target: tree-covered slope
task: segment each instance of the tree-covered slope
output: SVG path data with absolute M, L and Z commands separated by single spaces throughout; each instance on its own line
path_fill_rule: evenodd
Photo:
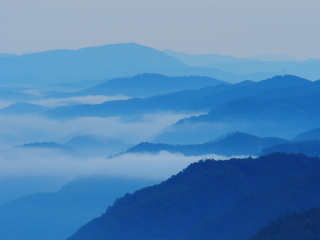
M 306 211 L 300 213 L 296 212 L 282 217 L 279 217 L 270 223 L 269 225 L 262 228 L 253 236 L 248 240 L 316 240 L 320 239 L 320 208 L 313 207 Z
M 197 226 L 192 229 L 181 238 L 181 240 L 204 239 L 212 239 L 221 240 L 225 239 L 232 240 L 246 240 L 261 228 L 261 227 L 266 225 L 272 220 L 279 216 L 296 211 L 300 211 L 302 208 L 307 209 L 313 206 L 320 206 L 320 170 L 286 180 L 266 189 L 247 195 L 239 201 L 227 211 L 218 217 L 214 217 Z M 215 229 L 211 227 L 215 225 Z
M 229 211 L 239 202 L 252 194 L 266 191 L 281 184 L 285 181 L 311 172 L 320 169 L 320 160 L 316 158 L 309 158 L 303 155 L 272 154 L 256 159 L 232 159 L 228 161 L 219 161 L 207 160 L 192 164 L 183 171 L 158 185 L 146 188 L 117 200 L 113 206 L 108 208 L 105 214 L 84 225 L 81 229 L 68 239 L 73 240 L 87 240 L 91 239 L 100 240 L 106 239 L 111 240 L 127 239 L 136 240 L 184 239 L 186 235 L 192 229 L 214 219 L 219 219 L 220 216 L 227 216 Z M 315 182 L 316 189 L 320 189 L 320 182 Z M 200 234 L 196 239 L 206 239 Z M 227 236 L 229 232 L 223 232 L 223 237 Z M 213 224 L 209 228 L 214 229 Z M 255 232 L 249 232 L 250 236 Z

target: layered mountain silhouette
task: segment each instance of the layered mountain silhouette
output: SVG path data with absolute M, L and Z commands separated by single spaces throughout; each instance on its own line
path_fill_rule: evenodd
M 309 141 L 297 142 L 292 142 L 280 144 L 268 147 L 262 150 L 262 154 L 267 154 L 276 152 L 295 153 L 300 153 L 304 154 L 308 156 L 315 156 L 320 157 L 320 140 L 307 140 Z
M 220 84 L 229 84 L 229 83 L 208 77 L 191 76 L 189 77 L 168 77 L 163 75 L 157 74 L 141 74 L 133 77 L 127 78 L 118 78 L 110 80 L 100 85 L 77 92 L 75 95 L 79 96 L 92 95 L 105 95 L 110 96 L 119 95 L 123 95 L 131 97 L 144 97 L 157 95 L 180 91 L 185 90 L 194 89 L 198 89 L 206 87 L 213 86 Z
M 320 110 L 318 103 L 320 96 L 319 82 L 309 82 L 305 80 L 289 76 L 285 78 L 290 82 L 289 78 L 293 80 L 293 84 L 298 84 L 295 86 L 287 87 L 283 87 L 282 82 L 270 89 L 259 93 L 249 95 L 236 99 L 229 98 L 229 100 L 222 103 L 214 108 L 207 114 L 182 120 L 168 129 L 162 134 L 156 138 L 156 142 L 178 143 L 181 139 L 183 141 L 179 143 L 189 143 L 191 141 L 206 141 L 213 137 L 217 137 L 226 133 L 226 132 L 241 131 L 260 136 L 274 136 L 291 139 L 301 131 L 306 131 L 312 128 L 318 127 L 318 121 Z M 272 86 L 277 78 L 267 80 L 256 83 L 254 89 L 264 84 Z M 238 89 L 239 91 L 250 92 L 247 86 L 242 89 Z M 211 97 L 207 97 L 207 104 L 211 100 Z M 223 94 L 217 94 L 212 99 L 214 99 L 218 96 Z M 285 79 L 280 77 L 278 79 Z
M 58 143 L 54 142 L 42 142 L 28 143 L 21 145 L 15 146 L 22 148 L 37 148 L 59 150 L 66 154 L 73 155 L 81 157 L 96 156 L 101 156 L 105 157 L 112 156 L 121 152 L 123 152 L 127 149 L 133 146 L 132 144 L 128 144 L 116 139 L 112 139 L 107 137 L 94 135 L 80 135 L 72 138 L 67 142 L 63 144 Z
M 151 48 L 132 43 L 126 44 L 114 44 L 98 47 L 92 47 L 76 50 L 58 50 L 28 54 L 10 58 L 0 58 L 0 77 L 3 83 L 17 83 L 22 84 L 35 83 L 39 84 L 67 82 L 76 82 L 87 79 L 99 79 L 124 76 L 128 76 L 146 72 L 165 73 L 173 69 L 186 68 L 186 65 L 174 58 Z
M 230 102 L 243 99 L 252 98 L 262 100 L 267 100 L 279 97 L 302 96 L 315 93 L 320 90 L 320 84 L 317 82 L 313 82 L 293 76 L 280 76 L 259 82 L 246 81 L 236 84 L 221 84 L 197 90 L 188 90 L 145 98 L 135 98 L 126 100 L 106 102 L 98 105 L 80 105 L 68 107 L 62 107 L 46 112 L 47 116 L 58 118 L 63 117 L 96 116 L 104 117 L 105 116 L 126 116 L 156 112 L 171 111 L 185 111 L 198 112 L 209 111 L 219 106 L 223 106 Z M 226 132 L 220 135 L 226 134 Z
M 298 135 L 293 139 L 297 141 L 310 140 L 320 139 L 320 128 L 314 128 L 316 129 L 312 129 L 308 131 L 298 134 Z
M 13 89 L 0 88 L 0 100 L 3 101 L 7 101 L 11 102 L 14 101 L 29 101 L 37 99 L 37 97 L 31 94 L 26 93 Z
M 46 116 L 57 118 L 69 118 L 89 116 L 104 117 L 112 116 L 133 117 L 145 114 L 164 112 L 180 112 L 197 113 L 209 112 L 207 114 L 182 120 L 167 129 L 154 140 L 158 143 L 186 144 L 207 142 L 229 132 L 238 131 L 260 136 L 273 136 L 290 139 L 299 133 L 318 127 L 318 120 L 320 112 L 318 103 L 320 94 L 320 81 L 313 82 L 294 76 L 279 76 L 259 82 L 246 81 L 236 84 L 221 84 L 196 90 L 188 90 L 145 98 L 134 98 L 126 100 L 111 101 L 95 105 L 77 105 L 57 108 L 46 112 Z
M 129 192 L 133 192 L 143 187 L 157 183 L 156 181 L 139 179 L 128 179 L 101 177 L 89 177 L 75 179 L 56 192 L 50 193 L 37 193 L 28 195 L 9 202 L 4 204 L 0 205 L 0 225 L 1 239 L 12 240 L 20 239 L 31 240 L 63 240 L 69 236 L 74 232 L 82 225 L 94 217 L 101 214 L 110 205 L 118 198 Z
M 183 62 L 189 66 L 194 66 L 211 67 L 219 69 L 228 72 L 236 74 L 256 74 L 256 76 L 259 72 L 261 76 L 269 74 L 268 78 L 269 77 L 280 74 L 284 68 L 287 73 L 294 75 L 300 76 L 314 81 L 320 79 L 320 73 L 319 69 L 320 65 L 320 60 L 313 59 L 309 59 L 301 62 L 293 58 L 288 56 L 284 56 L 260 55 L 249 58 L 235 58 L 230 56 L 226 56 L 217 54 L 199 54 L 191 55 L 183 53 L 175 52 L 171 50 L 165 50 L 164 52 L 169 55 L 174 57 Z M 248 78 L 251 80 L 257 80 L 252 78 Z
M 316 158 L 311 158 L 304 155 L 284 154 L 277 153 L 254 159 L 250 158 L 242 159 L 232 159 L 228 161 L 221 161 L 207 160 L 192 164 L 180 173 L 157 185 L 143 189 L 119 199 L 101 216 L 89 222 L 67 240 L 106 239 L 114 240 L 123 239 L 141 240 L 148 239 L 215 239 L 244 240 L 255 234 L 258 230 L 277 217 L 290 212 L 298 211 L 302 208 L 306 209 L 315 206 L 319 206 L 320 198 L 320 160 Z
M 190 67 L 173 57 L 154 49 L 133 43 L 125 43 L 121 44 L 113 44 L 97 47 L 91 47 L 75 50 L 58 50 L 36 53 L 27 54 L 19 56 L 0 58 L 0 78 L 3 84 L 8 85 L 40 85 L 62 83 L 74 83 L 89 79 L 96 80 L 108 78 L 126 77 L 144 73 L 155 73 L 173 76 L 189 76 L 193 75 L 214 77 L 218 79 L 236 82 L 254 77 L 246 74 L 240 75 L 229 73 L 216 68 L 194 67 Z
M 64 144 L 67 146 L 75 150 L 77 154 L 83 157 L 84 156 L 102 156 L 106 157 L 114 155 L 124 151 L 129 148 L 132 147 L 132 144 L 128 144 L 116 139 L 113 139 L 101 136 L 93 135 L 82 135 L 74 137 Z
M 167 151 L 173 153 L 179 153 L 183 154 L 187 156 L 197 156 L 209 154 L 216 154 L 229 156 L 236 155 L 256 155 L 260 153 L 262 149 L 275 145 L 288 142 L 287 140 L 278 138 L 271 137 L 267 137 L 263 138 L 244 133 L 238 132 L 233 132 L 235 133 L 230 133 L 213 141 L 202 144 L 181 145 L 159 144 L 145 142 L 137 145 L 127 150 L 125 153 L 151 153 L 153 154 L 158 153 L 161 151 Z
M 53 142 L 38 142 L 34 143 L 29 143 L 17 146 L 15 147 L 28 148 L 43 148 L 56 149 L 65 150 L 69 150 L 71 151 L 72 149 L 62 144 L 60 144 Z
M 22 102 L 17 102 L 19 103 L 15 103 L 7 107 L 0 109 L 0 114 L 11 114 L 15 115 L 32 114 L 36 114 L 44 112 L 50 109 L 41 105 L 34 104 Z

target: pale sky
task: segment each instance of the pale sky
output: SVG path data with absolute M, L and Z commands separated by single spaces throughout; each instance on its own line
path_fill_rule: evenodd
M 214 53 L 230 55 L 237 57 L 247 57 L 259 54 L 286 54 L 297 58 L 301 60 L 309 58 L 320 58 L 320 0 L 177 0 L 0 0 L 0 52 L 18 54 L 57 49 L 76 49 L 84 47 L 103 45 L 113 43 L 134 42 L 160 50 L 169 49 L 192 54 L 201 53 Z

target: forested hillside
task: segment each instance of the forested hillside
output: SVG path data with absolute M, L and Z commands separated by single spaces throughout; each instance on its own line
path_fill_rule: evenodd
M 68 240 L 107 239 L 111 240 L 128 239 L 136 240 L 185 239 L 215 239 L 244 240 L 250 237 L 260 228 L 276 217 L 290 211 L 313 206 L 320 202 L 320 160 L 316 158 L 310 158 L 303 155 L 283 154 L 277 153 L 254 159 L 250 158 L 242 159 L 233 159 L 226 161 L 207 160 L 192 164 L 183 171 L 158 185 L 146 188 L 117 200 L 113 206 L 108 208 L 106 213 L 85 225 Z M 263 209 L 263 215 L 258 215 L 261 209 Z
M 298 213 L 299 212 L 295 212 L 282 217 L 279 217 L 273 221 L 267 226 L 261 229 L 253 236 L 248 240 L 311 240 L 315 240 L 320 239 L 320 207 L 315 208 L 313 207 L 306 211 Z

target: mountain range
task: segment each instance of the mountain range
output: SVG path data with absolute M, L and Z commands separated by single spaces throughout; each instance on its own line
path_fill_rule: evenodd
M 173 153 L 181 153 L 187 156 L 198 156 L 210 154 L 213 154 L 229 156 L 250 155 L 254 156 L 258 154 L 265 148 L 280 144 L 287 143 L 289 140 L 272 137 L 259 137 L 239 132 L 234 132 L 221 137 L 213 141 L 202 144 L 181 145 L 159 144 L 145 142 L 137 145 L 131 148 L 123 153 L 150 153 L 155 154 L 161 151 L 167 151 Z
M 221 84 L 195 90 L 187 90 L 144 98 L 134 98 L 126 100 L 111 101 L 93 105 L 78 105 L 61 107 L 45 112 L 45 115 L 51 118 L 69 118 L 89 116 L 103 117 L 114 116 L 119 116 L 130 118 L 141 115 L 163 112 L 186 112 L 190 114 L 207 113 L 200 116 L 183 119 L 166 129 L 155 138 L 155 143 L 186 144 L 201 143 L 206 142 L 233 131 L 239 131 L 260 136 L 272 136 L 290 139 L 302 132 L 319 127 L 318 123 L 319 113 L 318 105 L 320 90 L 319 80 L 314 82 L 294 76 L 288 75 L 276 77 L 258 82 L 246 81 L 235 84 Z
M 15 147 L 30 148 L 34 148 L 55 149 L 63 152 L 64 153 L 82 157 L 95 156 L 100 156 L 106 157 L 118 154 L 118 153 L 123 152 L 128 148 L 132 147 L 132 144 L 128 144 L 116 139 L 112 139 L 107 137 L 94 135 L 80 135 L 72 138 L 68 141 L 62 144 L 54 142 L 42 142 L 28 143 L 21 145 Z
M 177 52 L 170 50 L 164 50 L 165 53 L 176 58 L 189 66 L 198 67 L 211 67 L 235 74 L 246 74 L 261 73 L 277 75 L 281 74 L 284 71 L 289 74 L 298 76 L 313 80 L 314 81 L 320 79 L 320 73 L 319 69 L 320 65 L 320 60 L 314 59 L 308 59 L 304 61 L 299 61 L 289 56 L 281 55 L 259 55 L 248 58 L 238 58 L 216 54 L 197 54 L 193 55 Z M 256 80 L 255 78 L 250 80 Z
M 46 111 L 50 109 L 41 105 L 34 104 L 22 102 L 18 102 L 18 103 L 11 104 L 10 106 L 0 109 L 0 114 L 13 115 L 35 114 L 41 113 Z
M 63 93 L 52 95 L 47 96 L 47 98 L 56 98 L 60 97 L 67 98 L 65 97 L 85 96 L 90 95 L 94 96 L 98 95 L 111 96 L 122 95 L 130 97 L 150 97 L 155 95 L 166 94 L 168 93 L 186 90 L 199 89 L 211 86 L 222 84 L 230 84 L 230 83 L 223 81 L 218 80 L 210 77 L 190 76 L 186 77 L 169 77 L 164 75 L 158 74 L 154 74 L 144 73 L 146 74 L 141 74 L 131 77 L 115 78 L 93 87 L 87 88 L 77 92 L 71 93 Z
M 184 68 L 187 66 L 176 59 L 156 50 L 133 43 L 127 44 L 118 44 L 87 48 L 76 50 L 58 50 L 36 53 L 27 54 L 9 58 L 0 58 L 0 79 L 5 83 L 25 85 L 32 84 L 44 84 L 66 82 L 77 82 L 88 79 L 100 79 L 134 75 L 147 72 L 165 73 L 172 69 L 176 69 Z
M 12 86 L 18 85 L 31 86 L 42 86 L 50 84 L 65 83 L 76 83 L 85 80 L 98 80 L 108 78 L 126 77 L 146 73 L 157 73 L 172 76 L 189 76 L 193 75 L 214 77 L 215 78 L 235 82 L 247 79 L 260 79 L 273 76 L 258 73 L 237 75 L 214 68 L 198 67 L 190 67 L 173 57 L 154 49 L 133 43 L 125 43 L 121 44 L 113 44 L 97 47 L 91 47 L 75 50 L 56 50 L 44 52 L 26 54 L 18 56 L 0 58 L 0 77 L 2 84 Z
M 256 98 L 266 100 L 272 99 L 277 97 L 284 92 L 288 93 L 282 97 L 301 96 L 308 94 L 312 94 L 320 90 L 320 84 L 317 82 L 312 82 L 305 79 L 287 75 L 286 77 L 279 76 L 259 82 L 246 81 L 236 84 L 221 84 L 196 90 L 187 90 L 145 98 L 134 98 L 127 100 L 111 101 L 96 105 L 82 105 L 61 107 L 51 110 L 46 113 L 47 116 L 59 118 L 86 116 L 124 116 L 148 113 L 168 111 L 187 111 L 200 112 L 209 111 L 217 107 L 233 101 L 249 98 Z
M 112 240 L 125 239 L 139 240 L 150 239 L 213 239 L 246 240 L 273 219 L 288 212 L 298 211 L 302 208 L 308 209 L 313 206 L 319 206 L 320 198 L 320 162 L 318 158 L 312 158 L 301 155 L 275 153 L 255 159 L 250 158 L 242 159 L 231 159 L 227 161 L 220 161 L 208 160 L 194 163 L 179 173 L 160 184 L 137 191 L 133 194 L 129 194 L 118 200 L 101 216 L 87 223 L 67 240 L 106 239 Z

